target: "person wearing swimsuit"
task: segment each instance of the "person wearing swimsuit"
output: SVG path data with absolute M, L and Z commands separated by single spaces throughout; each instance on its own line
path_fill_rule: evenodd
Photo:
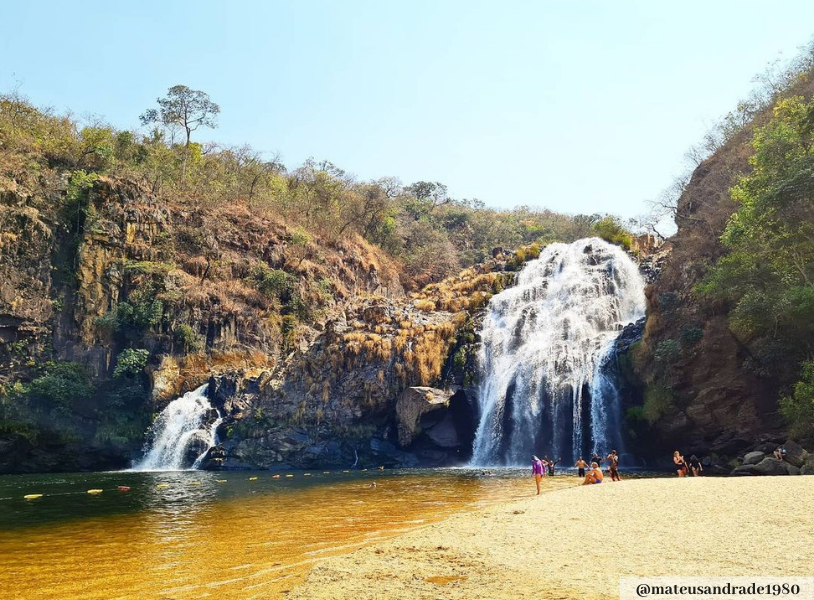
M 609 463 L 609 473 L 613 481 L 621 481 L 618 469 L 619 457 L 616 450 L 612 450 L 611 454 L 608 455 L 607 459 Z
M 684 477 L 688 474 L 688 469 L 684 457 L 676 450 L 673 457 L 674 464 L 675 464 L 677 469 L 677 473 L 679 477 Z
M 575 465 L 578 469 L 578 476 L 582 478 L 586 477 L 585 476 L 585 468 L 587 464 L 583 459 L 581 455 L 578 460 L 575 464 Z
M 592 462 L 592 469 L 587 474 L 583 483 L 583 485 L 598 484 L 602 484 L 604 476 L 597 462 Z
M 703 469 L 701 462 L 696 455 L 692 455 L 690 459 L 689 464 L 691 471 L 694 477 L 700 476 L 700 472 L 704 470 Z
M 537 495 L 541 494 L 540 493 L 540 483 L 544 473 L 544 467 L 542 462 L 537 456 L 533 456 L 532 469 L 533 475 L 535 480 L 537 491 Z

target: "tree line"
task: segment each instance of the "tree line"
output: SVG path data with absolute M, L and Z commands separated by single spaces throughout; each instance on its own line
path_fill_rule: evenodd
M 0 96 L 0 151 L 5 154 L 4 166 L 10 176 L 26 177 L 25 171 L 32 163 L 47 167 L 137 179 L 164 201 L 184 203 L 201 208 L 243 202 L 252 210 L 302 228 L 329 241 L 357 233 L 383 249 L 402 264 L 408 285 L 419 286 L 436 281 L 489 257 L 494 247 L 510 248 L 534 242 L 569 241 L 596 234 L 626 246 L 631 236 L 619 218 L 602 214 L 572 216 L 523 205 L 511 210 L 493 210 L 477 199 L 455 199 L 441 182 L 421 181 L 405 184 L 393 176 L 363 181 L 329 161 L 310 159 L 290 170 L 275 156 L 269 157 L 249 146 L 229 146 L 193 139 L 203 128 L 216 128 L 220 108 L 205 92 L 177 84 L 140 116 L 143 131 L 120 130 L 96 118 L 83 123 L 71 116 L 36 107 L 16 93 Z

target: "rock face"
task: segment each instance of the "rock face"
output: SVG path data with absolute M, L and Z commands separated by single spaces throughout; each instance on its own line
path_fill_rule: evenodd
M 751 141 L 755 128 L 762 126 L 771 115 L 771 108 L 756 115 L 751 123 L 735 134 L 719 149 L 698 165 L 677 201 L 675 217 L 678 232 L 667 241 L 673 249 L 663 262 L 660 275 L 647 287 L 648 317 L 643 339 L 636 349 L 634 364 L 636 373 L 645 384 L 644 407 L 651 429 L 652 453 L 665 453 L 676 446 L 700 456 L 713 453 L 733 456 L 759 441 L 783 438 L 785 431 L 777 409 L 777 403 L 783 387 L 789 383 L 776 380 L 772 374 L 758 375 L 758 370 L 750 367 L 751 357 L 747 342 L 734 336 L 729 327 L 726 313 L 728 309 L 699 294 L 697 290 L 713 263 L 726 253 L 719 238 L 735 208 L 729 191 L 740 175 L 750 170 L 749 158 L 753 151 Z M 789 92 L 810 97 L 814 88 L 814 80 L 803 78 Z
M 47 170 L 26 188 L 0 174 L 0 391 L 36 378 L 51 360 L 81 363 L 94 382 L 95 394 L 58 410 L 70 412 L 62 431 L 50 430 L 52 420 L 19 414 L 0 439 L 17 459 L 0 464 L 0 470 L 92 469 L 97 455 L 99 468 L 124 468 L 144 442 L 132 423 L 159 411 L 168 401 L 206 382 L 214 374 L 255 368 L 273 370 L 294 347 L 307 347 L 331 317 L 342 312 L 345 304 L 363 294 L 389 299 L 405 297 L 395 267 L 383 253 L 360 239 L 298 243 L 287 226 L 233 205 L 227 210 L 157 202 L 150 192 L 134 182 L 107 177 L 93 179 L 81 197 L 84 219 L 67 219 L 65 209 L 72 179 Z M 131 347 L 149 350 L 148 379 L 122 393 L 111 378 L 119 352 Z M 299 318 L 284 320 L 282 300 L 261 290 L 264 273 L 284 279 L 299 311 Z M 103 416 L 115 409 L 118 417 L 103 425 Z M 127 437 L 127 443 L 99 441 Z M 130 424 L 119 431 L 114 428 L 119 421 Z M 217 236 L 206 226 L 217 222 Z
M 427 413 L 448 407 L 449 400 L 452 395 L 451 392 L 428 387 L 409 387 L 402 392 L 396 403 L 396 407 L 398 438 L 399 445 L 403 448 L 410 446 L 418 433 L 420 419 Z M 445 437 L 439 431 L 436 436 Z M 454 442 L 453 446 L 458 444 Z

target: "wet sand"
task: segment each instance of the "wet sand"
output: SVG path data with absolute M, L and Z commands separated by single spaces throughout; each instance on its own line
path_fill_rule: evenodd
M 779 477 L 642 479 L 559 490 L 449 518 L 394 539 L 319 563 L 287 597 L 300 600 L 373 599 L 591 599 L 619 598 L 619 576 L 747 576 L 811 576 L 814 547 L 814 477 Z

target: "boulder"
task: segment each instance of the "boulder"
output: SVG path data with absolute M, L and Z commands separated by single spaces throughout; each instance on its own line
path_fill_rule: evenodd
M 730 474 L 732 476 L 747 476 L 756 475 L 755 465 L 741 465 L 732 470 Z
M 743 459 L 743 465 L 755 465 L 761 462 L 765 457 L 764 452 L 757 451 L 753 451 L 746 454 Z
M 789 464 L 784 461 L 781 461 L 771 457 L 766 457 L 759 463 L 753 466 L 756 475 L 785 475 L 789 474 Z
M 458 436 L 454 420 L 451 413 L 447 413 L 443 420 L 431 428 L 426 432 L 428 437 L 438 446 L 442 448 L 456 448 L 462 444 Z
M 396 410 L 398 429 L 398 443 L 403 448 L 409 446 L 417 435 L 419 421 L 424 414 L 447 407 L 452 394 L 448 391 L 427 387 L 411 387 L 404 390 L 396 402 Z
M 808 453 L 804 448 L 792 440 L 787 440 L 783 446 L 786 451 L 785 460 L 792 465 L 798 468 L 803 466 Z
M 805 459 L 805 463 L 801 468 L 801 474 L 806 475 L 814 475 L 814 453 L 808 453 Z

